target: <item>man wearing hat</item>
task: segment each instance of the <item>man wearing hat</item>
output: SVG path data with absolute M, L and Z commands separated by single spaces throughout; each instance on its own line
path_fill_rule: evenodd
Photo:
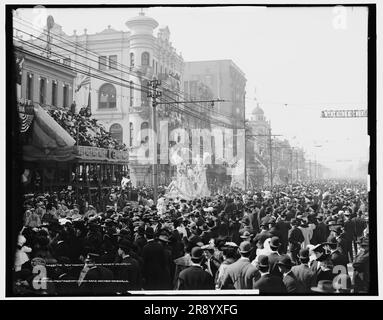
M 292 271 L 291 269 L 293 265 L 291 260 L 289 256 L 288 255 L 284 255 L 278 260 L 277 265 L 279 269 L 283 276 L 283 283 L 285 284 L 287 292 L 291 294 L 295 294 L 304 293 L 304 286 L 301 282 L 295 275 Z
M 216 274 L 220 266 L 220 262 L 218 260 L 214 255 L 215 249 L 214 244 L 210 243 L 209 244 L 202 246 L 201 249 L 204 250 L 205 259 L 204 266 L 206 271 L 210 273 L 212 276 L 214 280 L 216 275 Z
M 315 236 L 317 243 L 314 244 L 316 244 L 326 242 L 329 232 L 328 226 L 324 223 L 324 219 L 323 215 L 318 215 L 317 218 L 317 223 L 316 227 L 314 231 L 315 232 Z
M 370 266 L 369 253 L 369 242 L 368 238 L 362 238 L 357 242 L 360 246 L 360 250 L 356 256 L 353 263 L 353 268 L 354 270 L 353 275 L 354 291 L 357 293 L 365 293 L 369 292 L 370 274 L 370 269 L 369 264 Z
M 330 259 L 332 262 L 334 267 L 335 266 L 344 266 L 346 272 L 348 273 L 347 264 L 348 264 L 348 260 L 345 254 L 340 251 L 339 248 L 339 244 L 336 238 L 331 238 L 330 242 L 326 244 L 329 246 L 330 250 Z
M 253 283 L 253 289 L 258 289 L 260 294 L 266 294 L 270 293 L 279 294 L 286 294 L 287 292 L 286 286 L 283 282 L 281 277 L 275 276 L 269 273 L 270 266 L 268 256 L 260 255 L 258 258 L 258 264 L 257 266 L 261 276 L 258 280 Z
M 203 253 L 203 249 L 199 247 L 194 247 L 191 251 L 191 258 L 192 264 L 188 267 L 180 272 L 178 278 L 176 290 L 214 290 L 214 279 L 207 271 L 203 270 L 202 264 L 204 257 Z
M 324 247 L 326 243 L 325 244 L 321 244 L 314 246 L 312 250 L 314 253 L 316 257 L 314 261 L 312 261 L 312 263 L 310 267 L 313 272 L 315 272 L 316 278 L 317 281 L 324 280 L 332 280 L 335 276 L 332 272 L 332 261 L 331 263 L 329 252 L 326 251 Z
M 237 261 L 231 264 L 226 268 L 226 272 L 225 277 L 223 281 L 222 289 L 251 289 L 254 281 L 258 280 L 260 274 L 254 265 L 251 264 L 249 259 L 251 252 L 254 249 L 249 241 L 243 241 L 239 247 L 239 252 L 241 256 Z
M 164 247 L 157 241 L 154 240 L 155 236 L 154 231 L 152 227 L 148 227 L 145 231 L 145 235 L 147 240 L 147 244 L 143 248 L 142 252 L 143 262 L 143 266 L 144 288 L 147 290 L 166 290 L 171 289 L 170 267 L 168 257 Z
M 266 224 L 261 223 L 260 225 L 261 231 L 255 236 L 253 240 L 254 244 L 255 244 L 259 243 L 263 249 L 264 240 L 265 241 L 267 239 L 272 237 L 271 233 L 268 232 L 268 225 Z
M 309 264 L 309 257 L 310 253 L 308 248 L 304 248 L 306 249 L 301 249 L 298 256 L 300 263 L 300 264 L 292 267 L 291 270 L 295 276 L 303 285 L 303 291 L 306 293 L 310 293 L 311 287 L 315 285 L 316 283 L 316 274 L 310 269 Z
M 344 214 L 344 232 L 345 252 L 344 252 L 348 260 L 349 261 L 353 261 L 353 255 L 352 244 L 356 237 L 356 233 L 355 224 L 353 220 L 351 220 L 351 214 L 347 209 Z
M 131 257 L 132 243 L 128 240 L 124 239 L 119 242 L 118 247 L 118 254 L 121 259 L 120 261 L 121 265 L 117 266 L 116 265 L 115 280 L 121 280 L 121 282 L 116 284 L 117 289 L 116 291 L 124 295 L 128 290 L 141 290 L 142 286 L 142 278 L 140 269 L 138 261 Z
M 153 229 L 155 235 L 157 235 L 161 229 L 162 228 L 162 224 L 159 221 L 160 219 L 158 215 L 156 214 L 158 213 L 154 213 L 153 217 L 151 219 L 151 226 Z
M 282 275 L 277 266 L 277 262 L 279 261 L 280 257 L 278 250 L 281 244 L 279 238 L 275 236 L 271 238 L 270 242 L 270 246 L 271 252 L 268 256 L 268 260 L 270 268 L 269 271 L 272 275 L 282 278 Z
M 290 220 L 291 228 L 289 231 L 288 235 L 289 249 L 289 253 L 290 251 L 292 261 L 296 263 L 297 262 L 297 258 L 300 248 L 301 250 L 301 245 L 304 241 L 304 237 L 302 232 L 298 227 L 298 222 L 296 218 L 294 218 Z

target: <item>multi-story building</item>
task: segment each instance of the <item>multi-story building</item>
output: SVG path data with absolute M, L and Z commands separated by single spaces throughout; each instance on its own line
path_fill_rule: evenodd
M 266 179 L 268 175 L 269 165 L 269 157 L 268 136 L 270 128 L 270 122 L 266 120 L 264 112 L 257 102 L 255 107 L 252 111 L 250 116 L 246 123 L 246 178 L 248 188 L 252 188 L 259 187 L 267 183 Z
M 202 82 L 203 83 L 210 88 L 214 97 L 225 100 L 227 102 L 219 102 L 214 105 L 215 117 L 220 120 L 225 121 L 234 126 L 240 128 L 244 128 L 245 110 L 245 94 L 246 78 L 244 72 L 231 60 L 215 60 L 211 61 L 197 61 L 185 62 L 184 77 L 184 88 L 193 86 L 196 81 Z
M 245 88 L 246 80 L 243 72 L 230 60 L 191 62 L 185 65 L 182 56 L 178 54 L 170 41 L 169 27 L 161 28 L 156 32 L 158 22 L 141 11 L 139 15 L 126 21 L 127 30 L 119 31 L 109 26 L 101 32 L 89 34 L 86 29 L 80 35 L 75 31 L 70 35 L 64 33 L 61 26 L 56 22 L 49 31 L 50 37 L 45 33 L 37 40 L 31 42 L 45 50 L 48 37 L 51 58 L 65 63 L 77 72 L 74 88 L 74 96 L 78 109 L 91 102 L 91 114 L 102 123 L 115 139 L 119 140 L 131 148 L 129 159 L 132 180 L 135 185 L 152 184 L 150 160 L 152 156 L 148 141 L 149 131 L 152 127 L 152 110 L 148 96 L 147 80 L 157 79 L 162 81 L 160 88 L 162 92 L 161 102 L 170 102 L 185 99 L 183 91 L 194 99 L 205 99 L 220 98 L 227 102 L 215 103 L 213 107 L 200 104 L 158 104 L 157 128 L 161 131 L 160 121 L 165 120 L 169 122 L 169 132 L 176 126 L 188 130 L 192 128 L 213 129 L 224 127 L 232 129 L 233 141 L 224 145 L 223 156 L 233 149 L 235 157 L 236 151 L 237 128 L 244 128 L 245 101 Z M 159 160 L 159 183 L 168 183 L 174 171 L 166 164 Z M 148 161 L 147 163 L 137 154 L 144 154 Z M 188 72 L 184 79 L 184 67 Z M 165 151 L 161 149 L 159 158 Z
M 73 90 L 76 73 L 65 65 L 59 62 L 53 61 L 48 58 L 32 52 L 28 50 L 28 47 L 24 47 L 19 43 L 15 43 L 15 54 L 22 60 L 21 75 L 21 89 L 19 98 L 30 101 L 33 103 L 37 103 L 43 106 L 47 106 L 69 108 L 73 100 Z
M 170 41 L 170 32 L 168 27 L 160 28 L 155 35 L 155 30 L 159 25 L 156 20 L 141 12 L 138 16 L 131 18 L 126 21 L 127 30 L 121 31 L 116 30 L 109 26 L 103 31 L 88 35 L 86 28 L 82 34 L 77 34 L 76 29 L 71 36 L 64 33 L 61 26 L 56 22 L 50 30 L 50 47 L 52 58 L 63 61 L 77 71 L 77 76 L 75 86 L 75 99 L 79 108 L 87 104 L 90 96 L 92 115 L 102 123 L 113 136 L 131 148 L 130 164 L 132 180 L 135 184 L 151 184 L 150 165 L 141 163 L 134 158 L 134 150 L 142 147 L 148 136 L 148 129 L 152 128 L 151 117 L 151 107 L 149 103 L 147 81 L 155 79 L 162 80 L 163 99 L 178 99 L 181 88 L 183 69 L 183 57 L 178 54 Z M 46 46 L 47 35 L 43 33 L 38 40 L 32 41 L 35 45 Z
M 244 129 L 245 121 L 245 93 L 246 80 L 244 72 L 231 60 L 213 60 L 211 61 L 195 61 L 185 62 L 185 66 L 183 78 L 184 91 L 189 92 L 195 90 L 201 83 L 208 88 L 215 99 L 225 100 L 225 102 L 215 102 L 213 106 L 210 106 L 211 132 L 215 131 L 213 139 L 212 146 L 217 145 L 217 148 L 213 148 L 214 160 L 216 160 L 220 158 L 230 166 L 235 161 L 244 156 L 237 148 L 238 146 L 243 149 L 245 144 L 244 137 L 239 131 Z M 211 176 L 215 176 L 219 178 L 217 183 L 226 184 L 230 183 L 231 169 L 223 170 L 220 164 L 215 167 L 217 161 L 212 161 Z M 223 139 L 223 144 L 215 140 L 217 132 L 221 132 Z M 218 149 L 222 149 L 222 156 L 218 150 Z

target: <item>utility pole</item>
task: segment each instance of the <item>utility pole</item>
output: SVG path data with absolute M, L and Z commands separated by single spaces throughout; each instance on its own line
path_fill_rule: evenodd
M 269 145 L 270 161 L 270 179 L 271 189 L 273 186 L 273 171 L 272 154 L 272 143 L 271 136 L 272 138 L 271 133 L 271 128 L 269 128 Z
M 296 174 L 297 176 L 297 183 L 299 180 L 299 153 L 298 151 L 300 150 L 297 150 L 296 154 L 297 168 Z
M 155 206 L 157 204 L 158 192 L 158 169 L 157 162 L 158 164 L 157 135 L 157 113 L 156 108 L 158 104 L 157 98 L 161 96 L 163 93 L 156 88 L 161 85 L 161 81 L 157 80 L 153 80 L 148 82 L 148 86 L 150 91 L 148 92 L 147 96 L 152 99 L 152 128 L 153 142 L 152 140 L 153 146 L 153 162 L 152 167 L 153 189 L 153 201 Z
M 268 144 L 270 159 L 270 178 L 271 188 L 273 185 L 272 166 L 272 142 L 271 138 L 275 136 L 280 136 L 282 135 L 272 134 L 271 133 L 271 128 L 269 128 L 269 133 L 267 134 L 251 134 L 247 135 L 246 133 L 245 137 L 251 137 L 255 136 L 255 137 L 259 136 L 268 137 Z

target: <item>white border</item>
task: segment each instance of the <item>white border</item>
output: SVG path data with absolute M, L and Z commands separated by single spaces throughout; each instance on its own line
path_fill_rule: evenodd
M 4 77 L 2 77 L 1 96 L 3 100 L 3 106 L 1 109 L 0 123 L 1 133 L 0 145 L 2 150 L 0 180 L 0 205 L 1 203 L 0 226 L 1 230 L 0 247 L 1 260 L 0 267 L 0 273 L 2 276 L 0 282 L 0 298 L 8 300 L 105 300 L 170 300 L 214 300 L 322 300 L 381 300 L 383 296 L 383 254 L 381 249 L 383 244 L 383 233 L 378 234 L 377 240 L 378 266 L 379 296 L 322 296 L 318 297 L 314 296 L 267 296 L 262 297 L 226 296 L 190 296 L 136 297 L 65 297 L 54 298 L 48 297 L 24 298 L 13 298 L 5 297 L 5 211 L 5 174 L 5 132 L 6 82 Z M 286 1 L 276 0 L 272 1 L 268 0 L 256 1 L 243 0 L 238 4 L 328 4 L 332 5 L 343 4 L 366 4 L 375 3 L 377 16 L 376 20 L 377 30 L 377 86 L 380 90 L 377 91 L 377 106 L 382 106 L 380 95 L 382 91 L 382 65 L 381 61 L 383 56 L 381 36 L 383 28 L 383 3 L 375 0 L 364 0 L 352 1 L 348 0 L 338 1 L 317 1 L 313 2 L 305 1 Z M 383 210 L 381 198 L 379 200 L 380 182 L 383 165 L 379 146 L 383 145 L 380 127 L 383 120 L 379 107 L 377 107 L 376 116 L 377 116 L 376 142 L 377 150 L 377 159 L 376 163 L 377 177 L 377 230 L 383 230 L 383 219 L 379 213 Z M 185 1 L 167 0 L 169 1 L 147 0 L 128 2 L 124 1 L 114 1 L 110 4 L 160 4 L 164 3 L 169 4 L 191 4 Z M 48 1 L 17 1 L 11 0 L 3 4 L 59 4 L 63 3 L 76 5 L 79 4 L 79 0 L 54 1 L 56 0 Z M 236 4 L 235 2 L 226 0 L 215 1 L 209 0 L 194 0 L 192 4 Z M 105 2 L 96 2 L 92 0 L 82 0 L 80 4 L 105 4 Z M 0 50 L 3 63 L 5 62 L 5 45 L 2 45 Z M 5 16 L 5 6 L 1 6 L 1 21 Z M 5 30 L 3 29 L 1 36 L 2 43 L 5 44 Z M 5 25 L 4 21 L 1 25 Z

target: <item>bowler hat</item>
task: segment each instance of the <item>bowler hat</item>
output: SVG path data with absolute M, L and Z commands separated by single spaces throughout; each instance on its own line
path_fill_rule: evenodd
M 280 244 L 280 242 L 279 237 L 274 236 L 274 237 L 271 238 L 270 245 L 271 248 L 275 249 L 279 248 Z
M 335 291 L 334 287 L 333 286 L 333 282 L 330 280 L 320 280 L 317 285 L 316 287 L 311 287 L 311 290 L 315 292 L 326 293 L 334 293 Z
M 240 253 L 247 253 L 249 252 L 254 248 L 250 245 L 252 244 L 248 241 L 244 241 L 240 243 L 239 250 Z
M 249 231 L 244 231 L 244 233 L 239 237 L 245 239 L 251 236 L 252 234 L 251 235 Z
M 203 249 L 202 251 L 201 247 L 197 246 L 197 247 L 192 248 L 191 253 L 191 259 L 194 261 L 198 261 L 202 260 L 203 256 Z
M 268 256 L 264 255 L 260 255 L 258 258 L 258 265 L 259 267 L 263 267 L 265 268 L 269 267 L 269 261 Z

